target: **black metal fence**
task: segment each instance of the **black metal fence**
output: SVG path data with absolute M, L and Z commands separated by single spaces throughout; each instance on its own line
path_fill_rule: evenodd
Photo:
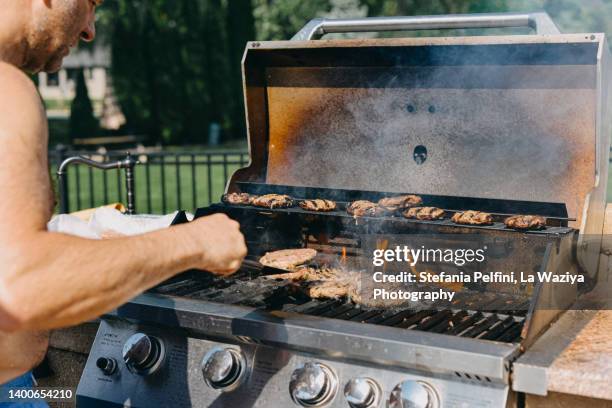
M 193 210 L 219 200 L 228 179 L 236 169 L 247 165 L 249 158 L 248 152 L 241 150 L 234 151 L 209 151 L 203 152 L 169 151 L 145 153 L 131 152 L 140 163 L 134 168 L 136 213 L 164 214 L 179 209 Z M 74 163 L 67 170 L 67 187 L 64 191 L 64 197 L 58 197 L 59 200 L 66 200 L 70 212 L 116 202 L 127 203 L 124 169 L 100 170 Z M 126 157 L 126 151 L 112 151 L 104 153 L 59 149 L 50 151 L 49 158 L 51 169 L 54 179 L 60 164 L 68 157 L 81 156 L 101 162 L 110 162 L 122 160 Z

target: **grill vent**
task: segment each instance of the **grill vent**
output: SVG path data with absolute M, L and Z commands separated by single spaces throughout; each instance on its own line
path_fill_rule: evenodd
M 462 379 L 463 380 L 468 380 L 473 382 L 490 383 L 493 381 L 488 377 L 481 377 L 477 375 L 471 375 L 467 373 L 455 372 L 454 372 L 456 376 Z

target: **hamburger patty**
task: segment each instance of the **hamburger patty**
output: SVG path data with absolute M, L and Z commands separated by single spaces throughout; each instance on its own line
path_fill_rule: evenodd
M 250 204 L 256 197 L 246 193 L 229 193 L 223 195 L 222 200 L 225 203 L 236 205 L 246 205 Z
M 263 207 L 272 209 L 275 208 L 284 208 L 291 207 L 295 204 L 293 200 L 289 195 L 271 194 L 265 194 L 267 195 L 259 196 L 252 200 L 251 204 L 258 207 Z
M 280 269 L 291 270 L 312 260 L 317 254 L 316 250 L 308 248 L 303 248 L 299 249 L 288 249 L 271 252 L 266 253 L 259 261 L 262 265 Z
M 420 205 L 422 202 L 422 198 L 418 196 L 414 195 L 403 195 L 399 196 L 383 198 L 378 201 L 378 205 L 388 211 L 394 211 L 401 210 Z
M 360 273 L 337 268 L 325 267 L 317 268 L 309 267 L 305 267 L 293 272 L 266 276 L 267 279 L 281 279 L 293 281 L 297 284 L 296 288 L 300 290 L 313 299 L 346 298 L 350 299 L 354 304 L 372 307 L 386 307 L 404 305 L 406 300 L 395 301 L 387 300 L 374 300 L 367 296 L 372 292 L 371 288 L 362 293 L 362 282 Z M 404 284 L 385 284 L 398 288 L 402 288 Z
M 337 282 L 329 280 L 325 281 L 317 282 L 306 289 L 309 296 L 314 299 L 327 298 L 334 298 L 347 297 L 352 291 L 353 285 L 349 282 Z
M 404 217 L 409 218 L 415 218 L 419 220 L 435 220 L 442 219 L 445 214 L 444 210 L 434 207 L 413 207 L 404 212 L 403 213 Z
M 346 271 L 337 268 L 325 267 L 317 268 L 309 267 L 305 267 L 293 272 L 282 274 L 270 275 L 265 278 L 270 279 L 282 279 L 289 280 L 300 283 L 299 289 L 303 291 L 310 297 L 314 299 L 321 298 L 337 298 L 350 296 L 357 291 L 359 283 L 359 274 Z
M 331 211 L 335 210 L 337 206 L 335 202 L 331 200 L 323 199 L 308 199 L 299 202 L 299 205 L 302 209 L 310 211 L 315 211 L 324 212 Z
M 332 279 L 339 274 L 337 269 L 325 267 L 319 268 L 306 267 L 302 267 L 294 272 L 279 274 L 269 275 L 265 277 L 268 279 L 281 279 L 295 281 L 320 281 Z
M 531 229 L 543 229 L 546 225 L 546 218 L 541 216 L 527 215 L 518 215 L 507 218 L 504 222 L 507 228 L 509 228 L 526 230 Z
M 357 293 L 360 286 L 360 277 L 359 273 L 347 271 L 342 269 L 332 268 L 324 268 L 319 274 L 313 276 L 322 278 L 317 280 L 310 280 L 310 284 L 306 288 L 306 293 L 312 298 L 318 299 L 321 298 L 334 298 L 347 297 L 352 298 Z
M 487 225 L 493 223 L 492 215 L 488 213 L 484 212 L 470 210 L 468 211 L 455 213 L 452 218 L 452 221 L 458 224 L 475 225 Z
M 379 216 L 385 214 L 386 212 L 383 208 L 372 202 L 365 200 L 359 200 L 351 203 L 347 208 L 347 212 L 351 215 L 356 217 L 367 216 Z

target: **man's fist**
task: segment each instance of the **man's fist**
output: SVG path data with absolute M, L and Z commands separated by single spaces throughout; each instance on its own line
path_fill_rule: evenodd
M 247 249 L 244 238 L 239 229 L 239 223 L 231 219 L 224 214 L 215 214 L 210 216 L 199 218 L 189 224 L 192 228 L 192 234 L 195 238 L 195 241 L 201 245 L 201 258 L 199 263 L 196 268 L 208 271 L 215 274 L 224 275 L 228 275 L 237 271 L 247 253 Z

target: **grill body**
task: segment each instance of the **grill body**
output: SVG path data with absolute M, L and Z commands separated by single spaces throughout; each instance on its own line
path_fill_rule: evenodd
M 333 396 L 314 406 L 345 407 L 344 388 L 355 377 L 375 382 L 377 406 L 386 406 L 399 385 L 426 386 L 432 407 L 512 407 L 517 396 L 509 392 L 511 365 L 571 303 L 597 280 L 597 256 L 600 252 L 609 147 L 608 51 L 603 34 L 554 34 L 548 18 L 518 15 L 360 21 L 313 21 L 291 42 L 249 42 L 242 62 L 251 162 L 231 177 L 226 192 L 290 194 L 294 198 L 325 198 L 337 201 L 340 209 L 327 213 L 311 213 L 298 208 L 268 209 L 220 204 L 196 210 L 196 218 L 221 212 L 239 221 L 250 252 L 238 274 L 224 280 L 196 271 L 186 272 L 138 297 L 103 319 L 77 392 L 81 406 L 136 406 L 286 407 L 297 406 L 288 386 L 307 364 L 321 364 L 333 377 L 327 387 Z M 363 281 L 371 280 L 371 254 L 381 243 L 487 247 L 487 269 L 583 274 L 587 280 L 582 286 L 539 283 L 460 285 L 456 302 L 422 306 L 358 306 L 346 299 L 313 300 L 291 282 L 269 279 L 255 260 L 267 251 L 284 248 L 312 247 L 328 258 L 360 270 Z M 458 226 L 449 221 L 415 221 L 398 217 L 352 218 L 344 207 L 355 199 L 375 200 L 398 193 L 419 194 L 426 204 L 453 211 L 476 210 L 492 212 L 495 222 L 489 226 Z M 452 23 L 482 26 L 533 24 L 550 35 L 345 40 L 311 40 L 328 32 L 390 28 L 438 28 Z M 136 333 L 145 333 L 161 345 L 159 370 L 146 376 L 119 363 L 117 373 L 105 374 L 97 367 L 99 357 L 122 361 L 128 339 Z M 224 389 L 209 378 L 211 357 L 219 347 L 235 364 L 229 372 L 240 380 Z M 537 214 L 549 218 L 546 230 L 524 232 L 508 230 L 500 220 L 511 214 Z M 433 263 L 425 265 L 434 274 L 449 268 L 449 264 Z

